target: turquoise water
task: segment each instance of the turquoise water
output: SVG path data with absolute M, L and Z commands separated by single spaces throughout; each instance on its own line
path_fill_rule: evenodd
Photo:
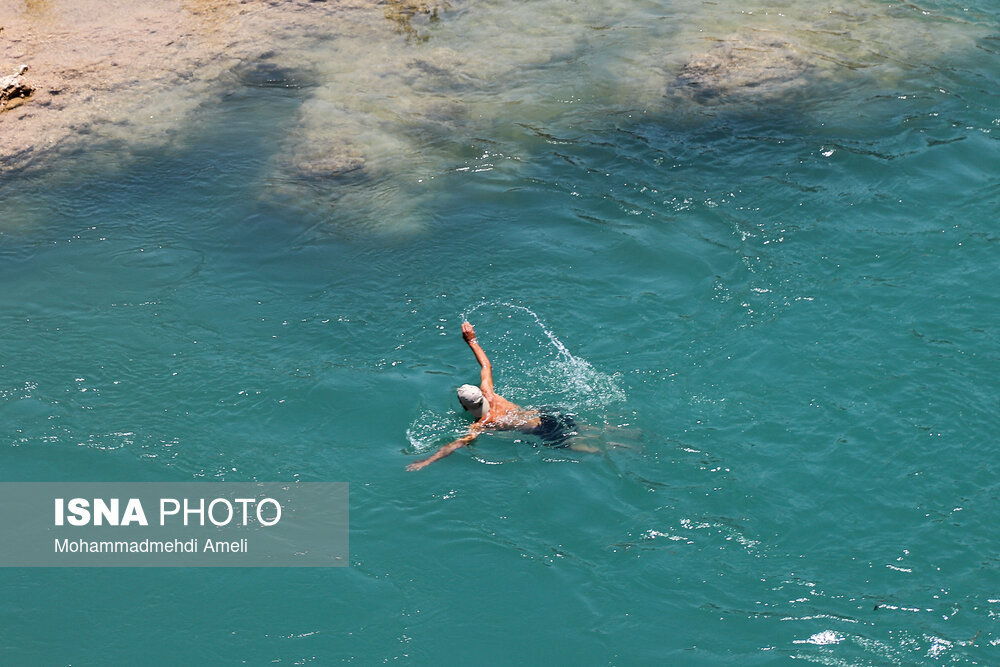
M 831 69 L 788 91 L 705 100 L 651 85 L 642 45 L 678 36 L 677 14 L 703 9 L 727 29 L 753 19 L 730 5 L 614 5 L 602 19 L 557 3 L 458 6 L 420 27 L 425 42 L 387 31 L 386 44 L 403 54 L 441 46 L 509 59 L 518 43 L 475 44 L 492 30 L 543 39 L 552 52 L 525 70 L 497 69 L 473 84 L 414 90 L 464 103 L 461 119 L 412 120 L 400 98 L 370 99 L 353 87 L 340 91 L 354 115 L 379 106 L 366 170 L 333 179 L 292 176 L 278 167 L 287 138 L 306 132 L 339 84 L 271 85 L 238 75 L 222 81 L 179 137 L 163 145 L 94 142 L 81 152 L 57 154 L 0 182 L 0 332 L 0 469 L 3 481 L 348 481 L 351 485 L 351 566 L 346 569 L 184 569 L 6 570 L 0 573 L 0 650 L 5 664 L 526 664 L 782 664 L 795 660 L 832 665 L 993 664 L 1000 641 L 1000 476 L 996 460 L 1000 327 L 999 12 L 939 1 L 919 7 L 847 6 L 858 25 L 879 27 L 843 53 L 816 41 Z M 561 405 L 594 429 L 606 452 L 587 454 L 537 448 L 529 438 L 495 433 L 415 474 L 403 468 L 464 428 L 453 389 L 479 376 L 458 329 L 467 316 L 494 362 L 498 390 L 519 403 Z M 906 40 L 921 30 L 940 38 L 936 50 Z

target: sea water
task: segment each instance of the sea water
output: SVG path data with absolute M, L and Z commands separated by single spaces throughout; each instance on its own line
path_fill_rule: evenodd
M 0 474 L 4 481 L 345 481 L 351 483 L 351 566 L 346 569 L 186 569 L 6 570 L 0 573 L 0 650 L 5 664 L 715 664 L 992 664 L 1000 643 L 1000 487 L 996 457 L 1000 336 L 998 10 L 943 1 L 917 5 L 859 2 L 813 8 L 732 3 L 454 3 L 362 40 L 323 40 L 319 25 L 288 46 L 311 66 L 266 83 L 240 69 L 219 81 L 170 142 L 94 140 L 3 176 L 0 230 Z M 454 388 L 480 376 L 459 329 L 468 318 L 492 362 L 498 392 L 522 404 L 556 406 L 596 433 L 600 454 L 548 449 L 520 434 L 492 434 L 414 474 L 404 467 L 465 431 Z M 674 79 L 686 61 L 721 44 L 752 50 L 760 37 L 793 44 L 806 65 L 778 82 L 693 95 Z M 345 136 L 363 168 L 323 179 L 286 169 L 293 145 L 343 146 Z

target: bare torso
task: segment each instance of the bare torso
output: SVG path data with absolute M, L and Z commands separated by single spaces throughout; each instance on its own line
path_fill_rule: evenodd
M 541 424 L 540 414 L 537 410 L 525 409 L 491 391 L 488 397 L 490 404 L 489 412 L 475 423 L 482 428 L 498 430 L 516 430 L 524 432 L 530 432 L 538 428 Z

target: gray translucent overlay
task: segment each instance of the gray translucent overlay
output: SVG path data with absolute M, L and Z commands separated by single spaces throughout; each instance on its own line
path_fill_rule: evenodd
M 348 483 L 208 483 L 186 482 L 182 483 L 0 483 L 0 507 L 4 508 L 0 525 L 0 567 L 324 567 L 348 565 Z

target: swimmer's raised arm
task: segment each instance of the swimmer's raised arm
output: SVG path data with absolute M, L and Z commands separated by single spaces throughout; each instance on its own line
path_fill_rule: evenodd
M 442 447 L 436 452 L 428 458 L 415 462 L 407 466 L 407 471 L 414 471 L 422 468 L 437 460 L 445 457 L 462 447 L 469 445 L 479 434 L 479 430 L 474 424 L 468 434 Z
M 462 323 L 462 333 L 463 337 L 475 355 L 477 360 L 481 366 L 481 388 L 488 400 L 493 392 L 493 382 L 490 361 L 476 339 L 476 335 L 473 326 L 468 322 Z

